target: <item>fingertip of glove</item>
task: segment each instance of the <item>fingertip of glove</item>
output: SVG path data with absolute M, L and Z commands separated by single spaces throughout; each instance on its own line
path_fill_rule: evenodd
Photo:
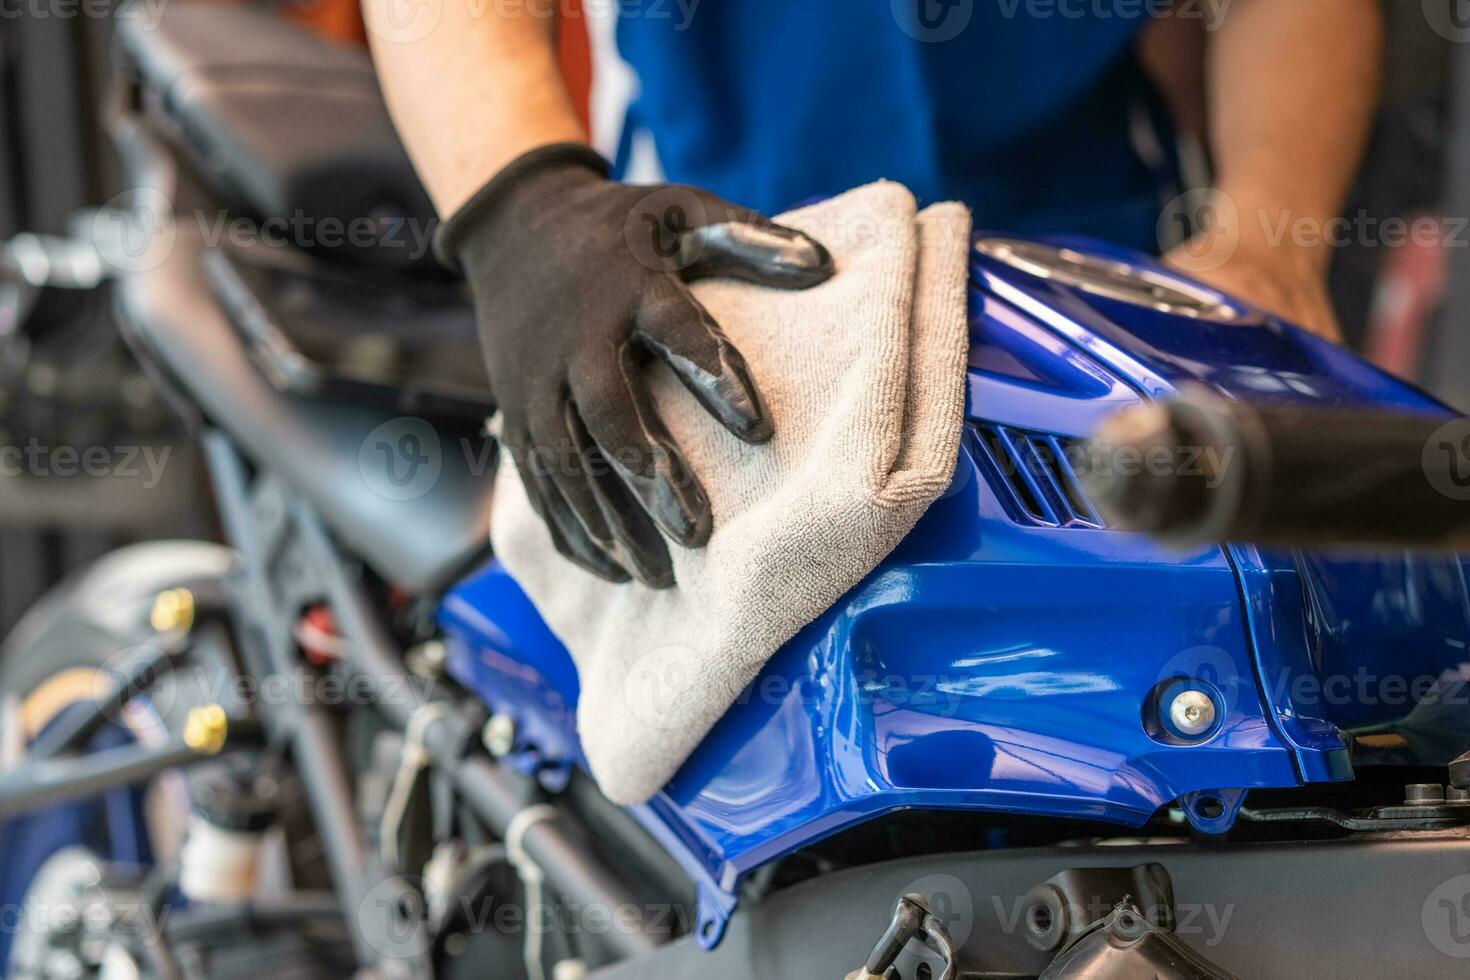
M 820 242 L 805 233 L 797 232 L 797 238 L 792 241 L 793 261 L 793 285 L 797 288 L 806 288 L 825 282 L 835 274 L 835 263 L 829 250 Z
M 733 434 L 747 444 L 760 445 L 770 441 L 774 434 L 774 428 L 769 419 L 763 415 L 753 417 L 740 418 L 738 424 L 727 426 Z
M 667 569 L 656 575 L 638 575 L 639 582 L 649 588 L 661 591 L 673 588 L 676 583 L 672 569 Z
M 712 531 L 712 516 L 708 498 L 687 467 L 676 467 L 677 481 L 665 472 L 649 483 L 650 494 L 643 502 L 645 508 L 668 537 L 681 546 L 687 548 L 702 547 L 708 540 Z
M 835 273 L 835 263 L 830 252 L 821 242 L 804 232 L 781 225 L 773 225 L 771 229 L 777 233 L 776 244 L 767 243 L 768 253 L 766 271 L 769 284 L 785 288 L 802 289 L 823 283 Z
M 630 581 L 633 577 L 620 565 L 603 555 L 591 556 L 569 550 L 561 550 L 561 554 L 579 567 L 604 580 L 616 584 L 622 584 Z
M 707 543 L 712 532 L 712 519 L 707 502 L 702 499 L 696 503 L 679 500 L 670 487 L 664 494 L 657 507 L 656 521 L 674 542 L 685 548 L 699 548 Z

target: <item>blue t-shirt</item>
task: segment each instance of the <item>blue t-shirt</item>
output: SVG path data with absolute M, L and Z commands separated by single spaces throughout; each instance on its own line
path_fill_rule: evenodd
M 619 166 L 625 165 L 630 134 L 641 129 L 651 137 L 666 179 L 703 186 L 737 203 L 773 213 L 815 196 L 827 196 L 881 177 L 903 182 L 924 202 L 957 198 L 974 208 L 977 227 L 1011 232 L 1086 232 L 1146 250 L 1157 250 L 1155 220 L 1171 189 L 1172 164 L 1163 156 L 1146 163 L 1136 142 L 1138 123 L 1157 123 L 1158 114 L 1130 52 L 1147 15 L 1144 3 L 1110 5 L 1130 17 L 1081 0 L 619 0 L 618 47 L 642 83 L 629 111 Z

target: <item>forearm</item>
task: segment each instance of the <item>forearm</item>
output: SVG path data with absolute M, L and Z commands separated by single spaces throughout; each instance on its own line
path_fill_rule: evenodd
M 556 58 L 551 18 L 533 14 L 534 5 L 477 5 L 458 0 L 415 6 L 404 0 L 364 0 L 363 4 L 373 56 L 390 113 L 420 177 L 441 217 L 450 215 L 504 165 L 531 148 L 553 142 L 587 139 L 561 80 Z M 400 21 L 408 9 L 420 17 L 436 12 L 434 25 Z
M 1378 0 L 1231 0 L 1210 44 L 1207 80 L 1210 109 L 1210 141 L 1217 174 L 1216 185 L 1240 210 L 1242 245 L 1273 238 L 1305 218 L 1320 239 L 1325 223 L 1337 215 L 1359 162 L 1377 98 L 1382 40 Z M 1314 264 L 1325 267 L 1328 258 L 1325 244 L 1301 243 Z

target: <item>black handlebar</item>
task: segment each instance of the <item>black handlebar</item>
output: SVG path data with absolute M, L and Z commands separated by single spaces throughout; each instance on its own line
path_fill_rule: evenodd
M 1285 403 L 1251 403 L 1229 400 L 1197 388 L 1172 401 L 1129 409 L 1108 419 L 1085 447 L 1078 466 L 1083 483 L 1106 520 L 1120 529 L 1143 531 L 1181 547 L 1228 539 L 1278 545 L 1387 545 L 1434 548 L 1470 545 L 1470 420 L 1366 410 L 1308 408 Z

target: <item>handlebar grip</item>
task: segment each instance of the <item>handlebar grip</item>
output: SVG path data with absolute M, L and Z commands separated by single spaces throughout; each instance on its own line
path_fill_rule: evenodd
M 1470 530 L 1470 420 L 1349 408 L 1325 409 L 1288 404 L 1231 401 L 1199 388 L 1169 402 L 1130 408 L 1106 420 L 1084 449 L 1078 468 L 1084 485 L 1104 518 L 1119 529 L 1144 531 L 1168 543 L 1186 547 L 1226 539 L 1272 545 L 1383 545 L 1450 548 Z

